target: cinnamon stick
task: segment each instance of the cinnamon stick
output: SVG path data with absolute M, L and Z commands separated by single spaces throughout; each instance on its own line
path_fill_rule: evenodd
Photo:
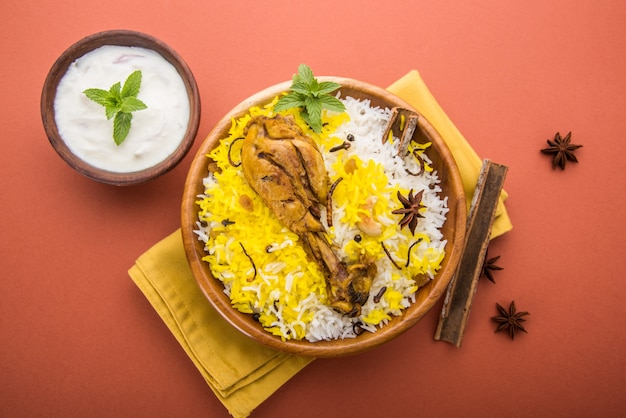
M 508 167 L 484 159 L 473 197 L 468 218 L 465 246 L 458 268 L 447 290 L 442 311 L 434 338 L 454 344 L 460 347 L 481 272 L 499 199 L 506 175 Z
M 391 111 L 391 115 L 382 139 L 382 143 L 386 143 L 389 138 L 390 134 L 400 139 L 399 140 L 397 155 L 404 159 L 407 152 L 408 147 L 413 137 L 415 131 L 418 126 L 418 114 L 415 112 L 408 109 L 397 107 L 393 107 Z

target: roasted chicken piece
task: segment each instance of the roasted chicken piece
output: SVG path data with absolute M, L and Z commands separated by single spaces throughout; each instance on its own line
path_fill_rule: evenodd
M 329 186 L 329 181 L 322 155 L 314 141 L 303 133 L 291 116 L 277 115 L 273 117 L 258 116 L 249 121 L 245 129 L 242 150 L 242 170 L 247 181 L 281 222 L 298 235 L 308 253 L 323 269 L 326 278 L 330 306 L 343 313 L 352 316 L 359 316 L 362 304 L 368 299 L 371 282 L 376 273 L 376 265 L 364 259 L 349 266 L 340 260 L 334 252 L 326 237 L 326 231 L 320 220 L 320 206 L 326 203 Z

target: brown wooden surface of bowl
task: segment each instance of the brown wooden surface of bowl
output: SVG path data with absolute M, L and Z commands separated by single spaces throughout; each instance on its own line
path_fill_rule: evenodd
M 45 80 L 40 103 L 42 120 L 46 134 L 52 146 L 62 159 L 74 169 L 87 177 L 100 182 L 116 185 L 131 185 L 154 179 L 166 173 L 176 166 L 185 156 L 193 144 L 199 126 L 201 109 L 200 98 L 196 82 L 192 72 L 186 63 L 178 53 L 162 41 L 150 35 L 139 32 L 127 30 L 110 30 L 89 35 L 72 45 L 62 53 L 52 66 Z M 104 45 L 142 47 L 157 52 L 166 60 L 173 65 L 183 80 L 189 100 L 189 119 L 187 129 L 181 142 L 174 152 L 161 162 L 151 167 L 139 171 L 129 172 L 114 172 L 95 167 L 76 156 L 67 145 L 60 135 L 56 124 L 54 103 L 58 85 L 70 65 L 77 59 L 89 52 Z
M 264 330 L 260 324 L 253 319 L 252 315 L 239 312 L 232 307 L 229 298 L 224 294 L 222 282 L 213 277 L 208 263 L 201 259 L 205 254 L 202 243 L 194 232 L 198 218 L 199 207 L 195 203 L 204 191 L 202 179 L 208 175 L 208 167 L 210 160 L 207 155 L 221 139 L 227 137 L 232 118 L 242 117 L 251 106 L 268 103 L 277 95 L 289 89 L 291 82 L 284 82 L 257 93 L 236 106 L 214 127 L 200 147 L 192 163 L 185 185 L 181 210 L 182 235 L 188 260 L 196 280 L 210 302 L 223 317 L 241 332 L 261 343 L 277 350 L 294 354 L 317 357 L 332 357 L 350 355 L 368 350 L 386 342 L 406 331 L 423 317 L 435 304 L 444 293 L 458 264 L 464 243 L 466 218 L 466 205 L 461 179 L 454 159 L 444 141 L 428 121 L 421 116 L 418 121 L 423 132 L 433 144 L 427 153 L 433 162 L 433 166 L 438 172 L 443 195 L 448 197 L 449 210 L 442 232 L 447 241 L 445 258 L 434 280 L 417 291 L 415 303 L 402 312 L 401 316 L 395 317 L 386 325 L 374 333 L 365 332 L 357 337 L 340 340 L 314 342 L 290 340 L 284 341 Z M 410 105 L 384 89 L 351 79 L 335 77 L 318 77 L 320 81 L 334 81 L 341 84 L 341 97 L 349 96 L 359 99 L 370 99 L 372 106 L 391 107 L 397 106 L 413 109 Z

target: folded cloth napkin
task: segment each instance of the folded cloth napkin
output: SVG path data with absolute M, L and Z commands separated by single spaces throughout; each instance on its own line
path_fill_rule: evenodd
M 284 383 L 314 359 L 280 353 L 257 343 L 240 333 L 231 326 L 213 309 L 196 283 L 186 259 L 180 230 L 177 230 L 144 253 L 129 270 L 129 274 L 163 320 L 200 372 L 212 390 L 233 416 L 239 418 L 246 417 Z M 470 200 L 481 166 L 481 160 L 445 114 L 421 79 L 417 71 L 412 71 L 391 86 L 389 90 L 409 103 L 424 115 L 440 133 L 451 149 L 459 167 Z M 506 196 L 504 193 L 493 229 L 492 237 L 506 233 L 511 227 L 503 202 Z
M 180 228 L 140 256 L 128 273 L 147 298 L 199 370 L 211 389 L 234 417 L 245 417 L 284 383 L 313 359 L 276 352 L 243 335 L 223 319 L 212 307 L 196 283 L 186 259 Z

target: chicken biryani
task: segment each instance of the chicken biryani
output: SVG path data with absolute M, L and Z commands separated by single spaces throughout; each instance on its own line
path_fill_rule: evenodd
M 253 107 L 242 117 L 233 119 L 229 132 L 209 154 L 211 165 L 208 176 L 203 180 L 204 192 L 196 201 L 199 209 L 196 235 L 204 243 L 205 257 L 214 277 L 221 281 L 233 307 L 254 317 L 266 331 L 283 339 L 307 340 L 311 342 L 355 337 L 364 332 L 374 332 L 413 303 L 416 291 L 435 277 L 445 256 L 446 243 L 441 232 L 448 210 L 446 197 L 441 195 L 438 176 L 428 156 L 429 143 L 404 142 L 389 129 L 396 110 L 371 106 L 370 101 L 337 95 L 345 111 L 324 110 L 320 130 L 313 130 L 297 108 L 274 111 L 280 96 L 263 106 Z M 406 122 L 402 114 L 400 130 Z

